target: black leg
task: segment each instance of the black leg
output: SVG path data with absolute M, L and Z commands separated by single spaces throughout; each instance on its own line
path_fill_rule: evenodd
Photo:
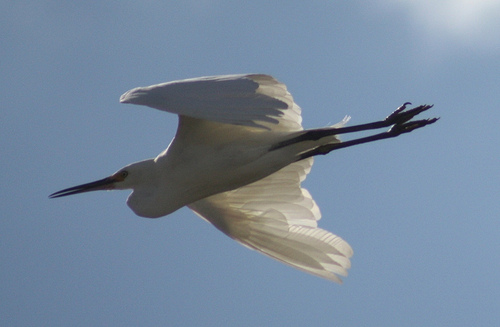
M 311 156 L 318 155 L 323 155 L 327 154 L 331 151 L 356 145 L 375 141 L 395 137 L 405 133 L 408 133 L 414 130 L 436 122 L 440 118 L 431 118 L 433 119 L 428 119 L 408 122 L 394 125 L 392 128 L 385 132 L 366 137 L 361 138 L 338 143 L 328 144 L 318 147 L 301 155 L 299 160 L 304 159 Z
M 402 124 L 410 120 L 417 115 L 433 107 L 433 105 L 421 105 L 415 108 L 405 111 L 407 105 L 409 105 L 412 103 L 406 102 L 383 120 L 381 121 L 347 127 L 343 127 L 335 129 L 332 129 L 332 134 L 336 135 L 349 133 L 381 128 L 388 127 L 394 125 Z
M 431 105 L 422 105 L 412 109 L 405 111 L 407 105 L 412 103 L 406 102 L 383 120 L 375 122 L 352 126 L 336 128 L 326 127 L 328 128 L 323 128 L 307 131 L 296 137 L 279 143 L 273 146 L 270 150 L 274 150 L 293 144 L 304 141 L 315 141 L 327 136 L 344 134 L 393 126 L 400 126 L 407 122 L 420 113 L 434 107 Z M 436 121 L 438 119 L 429 119 L 433 122 L 427 122 L 424 126 Z M 392 137 L 393 136 L 387 136 L 383 138 Z
M 338 143 L 327 144 L 323 145 L 301 154 L 298 161 L 314 155 L 323 155 L 337 149 L 344 148 L 356 145 L 389 138 L 395 137 L 405 133 L 408 133 L 416 129 L 435 123 L 439 118 L 426 119 L 422 120 L 410 121 L 413 117 L 431 108 L 433 105 L 422 105 L 412 109 L 405 111 L 406 106 L 411 103 L 406 102 L 383 120 L 376 122 L 352 126 L 348 127 L 319 129 L 308 131 L 301 135 L 292 139 L 277 144 L 272 149 L 276 149 L 299 142 L 306 141 L 317 140 L 326 136 L 344 134 L 393 126 L 385 132 L 366 137 L 361 138 Z

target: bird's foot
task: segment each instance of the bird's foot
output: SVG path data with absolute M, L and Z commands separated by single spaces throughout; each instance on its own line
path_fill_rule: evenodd
M 412 121 L 401 123 L 394 124 L 388 131 L 388 133 L 399 135 L 405 133 L 407 133 L 419 128 L 435 123 L 440 118 L 429 118 L 431 119 L 427 119 Z
M 433 107 L 433 105 L 421 105 L 417 107 L 412 109 L 406 110 L 406 106 L 411 104 L 410 102 L 406 102 L 383 120 L 389 125 L 392 126 L 387 132 L 392 134 L 397 135 L 410 132 L 414 130 L 436 122 L 440 118 L 434 118 L 412 121 L 410 120 L 417 115 Z
M 417 115 L 433 107 L 433 105 L 421 105 L 417 107 L 412 109 L 406 110 L 406 106 L 411 104 L 410 102 L 406 102 L 383 120 L 390 125 L 404 124 L 406 122 L 410 120 Z

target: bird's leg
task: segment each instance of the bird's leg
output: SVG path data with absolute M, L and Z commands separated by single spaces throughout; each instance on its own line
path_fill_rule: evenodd
M 301 155 L 299 160 L 304 159 L 311 156 L 318 155 L 323 155 L 327 154 L 331 151 L 356 145 L 389 138 L 395 137 L 405 133 L 408 133 L 414 130 L 436 122 L 440 118 L 431 118 L 433 119 L 428 119 L 406 122 L 401 124 L 397 124 L 390 128 L 388 131 L 370 136 L 343 142 L 323 145 L 302 154 Z
M 433 105 L 421 105 L 415 108 L 405 111 L 407 105 L 412 104 L 409 102 L 407 102 L 398 108 L 383 120 L 376 122 L 352 126 L 336 128 L 330 129 L 332 134 L 337 135 L 368 130 L 381 128 L 388 127 L 394 125 L 402 124 L 410 120 L 417 115 L 433 107 Z M 318 133 L 319 139 L 325 135 L 319 135 L 320 133 Z
M 351 146 L 394 137 L 401 135 L 436 122 L 440 118 L 425 119 L 421 120 L 411 121 L 412 118 L 422 112 L 430 109 L 433 105 L 422 105 L 407 111 L 404 111 L 408 103 L 405 103 L 382 121 L 348 127 L 335 128 L 327 130 L 323 129 L 307 132 L 299 137 L 301 141 L 314 140 L 330 135 L 335 135 L 393 126 L 385 132 L 361 138 L 338 143 L 333 143 L 322 145 L 301 154 L 298 161 L 315 155 L 324 155 L 334 150 Z M 295 138 L 293 142 L 287 144 L 291 144 L 296 142 Z M 307 134 L 312 133 L 312 135 Z
M 356 132 L 394 126 L 408 126 L 404 124 L 409 121 L 414 117 L 422 112 L 432 108 L 432 105 L 422 105 L 412 109 L 404 111 L 410 103 L 406 102 L 383 120 L 370 123 L 344 127 L 334 128 L 331 127 L 318 129 L 307 131 L 298 136 L 279 143 L 273 146 L 270 150 L 275 150 L 296 143 L 306 141 L 315 141 L 327 136 L 351 133 Z M 429 119 L 428 122 L 424 125 L 413 128 L 413 129 L 425 126 L 436 121 L 438 119 Z M 385 135 L 383 138 L 393 137 L 398 135 L 389 136 L 385 133 L 381 133 Z M 411 131 L 407 130 L 397 135 Z M 365 143 L 371 140 L 367 140 L 359 143 Z M 343 142 L 343 144 L 348 144 L 348 142 Z M 364 140 L 365 138 L 358 140 Z

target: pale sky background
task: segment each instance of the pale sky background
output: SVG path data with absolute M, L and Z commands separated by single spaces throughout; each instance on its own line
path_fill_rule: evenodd
M 99 2 L 7 1 L 0 2 L 1 171 L 0 270 L 0 318 L 2 326 L 498 326 L 500 322 L 500 153 L 498 124 L 500 120 L 500 1 L 204 1 L 103 1 Z M 319 226 L 343 237 L 355 249 L 350 273 L 341 286 L 301 272 L 240 246 L 184 208 L 164 218 L 153 220 L 136 217 L 124 203 L 128 192 L 96 192 L 49 201 L 48 195 L 60 189 L 105 177 L 126 164 L 158 155 L 167 145 L 176 130 L 176 116 L 151 109 L 118 103 L 119 96 L 130 88 L 191 77 L 236 73 L 269 73 L 286 84 L 303 111 L 304 127 L 319 127 L 339 121 L 348 114 L 353 125 L 381 119 L 405 101 L 436 104 L 424 117 L 441 116 L 440 122 L 399 138 L 342 150 L 317 159 L 305 184 L 324 213 Z

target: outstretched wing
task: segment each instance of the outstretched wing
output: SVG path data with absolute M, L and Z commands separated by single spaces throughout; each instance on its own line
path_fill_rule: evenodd
M 321 216 L 319 209 L 307 190 L 299 186 L 309 172 L 313 162 L 312 157 L 292 164 L 261 180 L 237 189 L 211 196 L 193 203 L 188 206 L 199 215 L 214 225 L 225 234 L 246 246 L 282 262 L 309 273 L 340 283 L 341 279 L 337 275 L 346 276 L 350 263 L 349 259 L 353 253 L 351 247 L 341 238 L 327 231 L 317 227 L 317 221 Z
M 203 77 L 170 82 L 144 87 L 135 88 L 124 93 L 120 98 L 120 102 L 144 105 L 183 116 L 229 124 L 258 127 L 280 131 L 293 131 L 302 130 L 301 123 L 301 108 L 295 104 L 285 85 L 279 82 L 271 76 L 260 74 L 244 74 L 242 75 L 227 75 Z

